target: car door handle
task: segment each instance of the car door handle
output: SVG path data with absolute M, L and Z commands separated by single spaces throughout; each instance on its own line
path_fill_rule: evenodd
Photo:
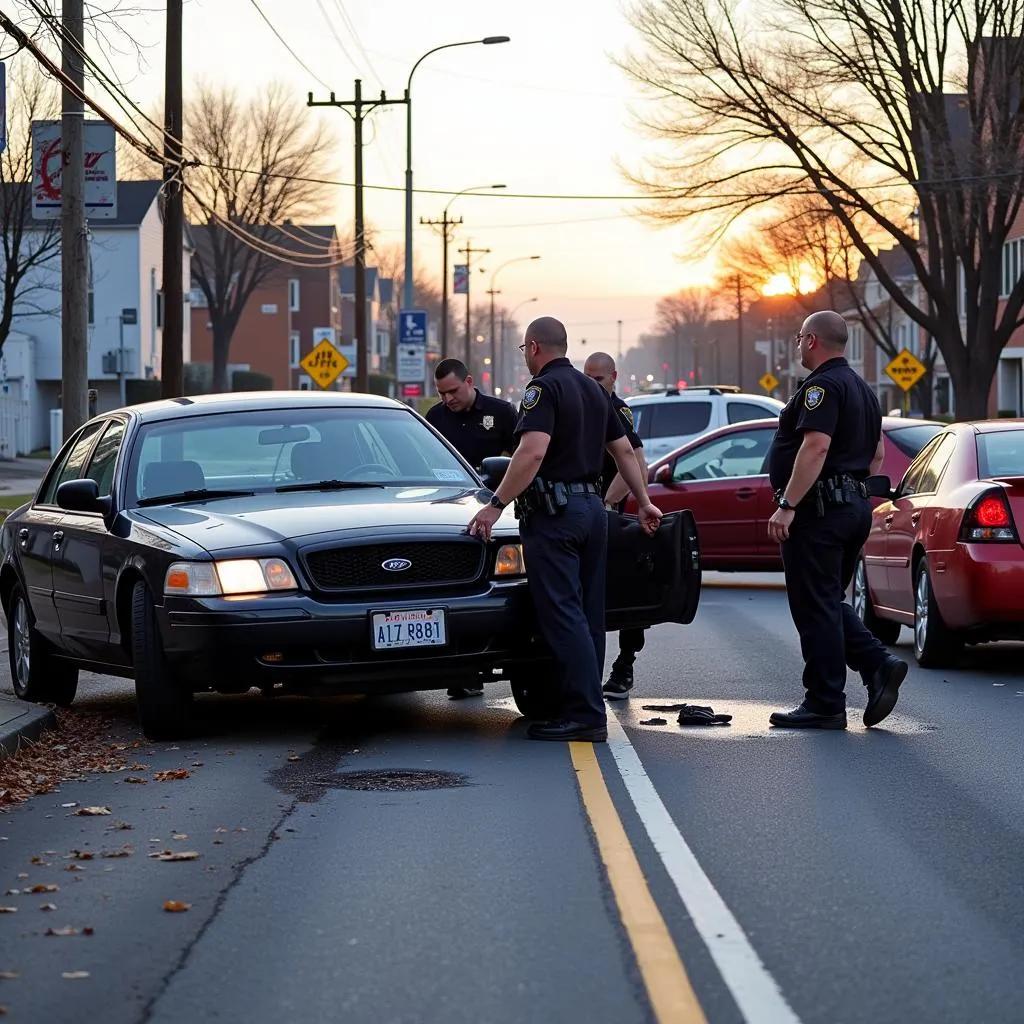
M 19 538 L 22 543 L 27 543 L 29 536 L 29 531 L 26 527 L 19 530 Z
M 59 545 L 63 541 L 64 537 L 64 533 L 61 529 L 53 532 L 52 537 L 54 545 Z
M 916 526 L 919 520 L 921 515 L 921 511 L 916 511 L 911 514 L 910 519 L 912 525 Z
M 757 491 L 752 488 L 741 488 L 735 492 L 737 498 L 744 500 L 748 500 L 755 497 L 757 495 Z
M 884 517 L 884 524 L 886 528 L 890 528 L 894 519 L 894 513 L 890 513 Z

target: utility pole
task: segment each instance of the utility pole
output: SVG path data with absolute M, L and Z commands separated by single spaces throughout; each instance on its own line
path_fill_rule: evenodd
M 466 245 L 457 251 L 465 254 L 467 271 L 466 299 L 465 336 L 465 363 L 467 368 L 471 368 L 471 310 L 470 289 L 472 266 L 472 254 L 478 254 L 485 255 L 490 253 L 490 249 L 475 249 L 468 240 Z
M 183 335 L 184 323 L 183 240 L 184 230 L 183 188 L 181 179 L 182 97 L 182 0 L 167 0 L 166 31 L 163 191 L 164 200 L 163 237 L 163 315 L 161 357 L 161 394 L 163 398 L 178 398 L 183 392 Z
M 446 207 L 441 220 L 426 220 L 421 217 L 419 222 L 423 225 L 441 228 L 442 242 L 442 300 L 440 354 L 442 360 L 448 358 L 448 325 L 449 319 L 448 304 L 448 247 L 453 237 L 453 229 L 464 222 L 462 216 L 455 220 L 449 219 Z
M 738 273 L 736 276 L 736 302 L 737 324 L 737 358 L 738 370 L 737 375 L 738 379 L 737 382 L 742 390 L 743 384 L 743 350 L 744 346 L 743 337 L 743 317 L 741 276 Z
M 405 104 L 408 100 L 388 100 L 383 90 L 378 100 L 367 102 L 362 99 L 361 79 L 356 79 L 354 83 L 355 100 L 338 100 L 333 92 L 327 101 L 314 101 L 312 92 L 308 94 L 307 107 L 329 106 L 344 109 L 353 119 L 355 131 L 355 244 L 354 263 L 355 285 L 355 335 L 357 359 L 355 391 L 364 393 L 368 391 L 369 361 L 371 349 L 366 304 L 365 236 L 363 194 L 363 121 L 366 115 L 379 106 Z
M 62 180 L 61 235 L 62 310 L 62 429 L 65 441 L 88 419 L 88 233 L 85 206 L 84 102 L 66 86 L 62 90 Z M 84 31 L 83 0 L 62 0 L 62 71 L 84 96 Z
M 496 290 L 492 287 L 489 291 L 490 301 L 490 339 L 491 361 L 491 384 L 492 394 L 497 394 L 497 354 L 498 348 L 495 327 L 495 294 L 501 294 L 500 290 Z

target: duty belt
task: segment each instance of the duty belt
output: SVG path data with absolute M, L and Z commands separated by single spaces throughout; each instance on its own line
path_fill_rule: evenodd
M 583 494 L 587 493 L 600 494 L 600 489 L 596 484 L 589 482 L 574 482 L 563 484 L 569 493 L 578 494 Z
M 866 482 L 858 479 L 847 473 L 841 473 L 816 481 L 802 504 L 814 504 L 818 517 L 824 516 L 826 507 L 837 507 L 852 503 L 856 497 L 868 498 L 868 490 Z

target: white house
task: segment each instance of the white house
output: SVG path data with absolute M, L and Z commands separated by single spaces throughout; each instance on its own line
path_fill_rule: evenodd
M 122 390 L 128 380 L 159 378 L 162 335 L 162 221 L 157 201 L 160 181 L 119 181 L 117 218 L 91 220 L 89 224 L 90 267 L 88 361 L 89 388 L 95 390 L 94 412 L 102 412 L 122 405 Z M 38 270 L 33 284 L 47 289 L 54 298 L 50 309 L 40 309 L 39 290 L 35 291 L 32 311 L 16 312 L 15 330 L 4 346 L 0 369 L 4 393 L 0 393 L 0 434 L 4 433 L 3 399 L 18 402 L 23 425 L 13 428 L 17 451 L 6 452 L 0 436 L 0 457 L 47 446 L 50 441 L 50 410 L 59 406 L 61 386 L 60 253 L 58 249 Z M 183 288 L 187 303 L 191 274 L 189 251 L 186 246 L 183 261 Z M 184 309 L 184 361 L 190 361 L 190 314 Z

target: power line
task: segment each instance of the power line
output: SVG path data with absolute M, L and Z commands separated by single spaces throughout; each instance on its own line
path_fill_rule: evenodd
M 326 89 L 331 87 L 319 77 L 298 55 L 287 42 L 280 33 L 261 8 L 258 0 L 249 0 L 262 19 L 296 62 L 321 85 Z

